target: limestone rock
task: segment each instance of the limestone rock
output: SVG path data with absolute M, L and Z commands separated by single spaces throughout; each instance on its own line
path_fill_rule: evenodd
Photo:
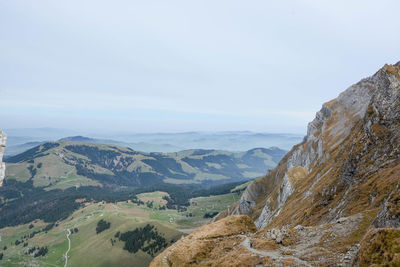
M 5 178 L 5 169 L 6 167 L 4 162 L 2 162 L 3 157 L 4 153 L 5 146 L 6 144 L 7 136 L 4 132 L 0 130 L 0 186 L 2 186 L 4 178 Z
M 298 187 L 309 189 L 301 195 L 303 200 L 314 202 L 317 198 L 320 206 L 327 207 L 330 213 L 322 222 L 327 222 L 336 220 L 343 216 L 343 211 L 351 197 L 349 193 L 353 186 L 356 177 L 367 177 L 381 169 L 387 164 L 396 162 L 400 157 L 400 63 L 393 65 L 386 65 L 372 76 L 364 79 L 348 88 L 335 99 L 324 104 L 313 121 L 308 124 L 307 134 L 302 143 L 295 146 L 282 160 L 276 169 L 268 172 L 266 176 L 250 184 L 237 204 L 230 214 L 247 214 L 255 220 L 256 226 L 260 229 L 265 227 L 275 219 L 282 211 L 288 209 L 288 202 Z M 336 183 L 323 187 L 319 186 L 328 179 L 337 179 Z M 342 194 L 337 206 L 329 207 L 332 200 Z M 379 217 L 389 218 L 383 207 Z M 396 225 L 397 217 L 390 217 L 392 221 L 388 226 Z M 356 139 L 362 148 L 356 147 Z M 292 203 L 293 208 L 297 203 Z M 332 156 L 336 158 L 330 160 Z
M 393 65 L 386 65 L 373 75 L 350 87 L 335 99 L 324 104 L 313 121 L 309 123 L 307 134 L 302 143 L 295 146 L 281 161 L 275 169 L 269 171 L 264 177 L 254 180 L 246 189 L 239 202 L 232 205 L 230 209 L 218 216 L 219 221 L 207 226 L 212 236 L 220 236 L 220 241 L 211 240 L 205 233 L 191 245 L 189 237 L 186 243 L 181 242 L 170 254 L 166 253 L 170 266 L 186 266 L 195 263 L 199 266 L 249 266 L 260 264 L 250 260 L 257 254 L 264 256 L 264 266 L 369 266 L 373 265 L 386 266 L 400 264 L 400 156 L 400 63 Z M 222 218 L 231 214 L 245 214 L 255 221 L 258 231 L 254 233 L 226 235 L 230 230 L 223 228 L 226 222 L 235 218 Z M 226 247 L 231 251 L 226 255 Z

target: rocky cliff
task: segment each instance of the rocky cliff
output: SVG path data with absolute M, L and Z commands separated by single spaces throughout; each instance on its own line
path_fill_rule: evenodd
M 5 133 L 4 132 L 0 130 L 0 186 L 2 186 L 5 175 L 5 163 L 2 162 L 7 137 Z
M 246 238 L 256 243 L 251 254 L 259 258 L 262 265 L 326 266 L 338 265 L 342 266 L 382 264 L 400 264 L 400 100 L 400 62 L 394 65 L 386 65 L 371 77 L 362 80 L 345 91 L 335 99 L 324 104 L 313 121 L 309 123 L 307 133 L 303 141 L 294 147 L 281 161 L 276 168 L 268 172 L 266 176 L 256 180 L 248 186 L 240 201 L 218 216 L 217 220 L 229 215 L 246 214 L 253 220 L 258 231 L 249 235 L 242 235 L 240 241 L 228 249 L 242 251 Z M 174 266 L 174 259 L 170 255 L 169 262 Z M 240 265 L 253 266 L 243 261 Z M 201 265 L 202 260 L 198 259 L 195 263 Z M 229 252 L 221 250 L 221 256 Z M 365 255 L 379 255 L 374 257 Z

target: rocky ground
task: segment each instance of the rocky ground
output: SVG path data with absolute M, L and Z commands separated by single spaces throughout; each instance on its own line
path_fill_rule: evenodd
M 230 216 L 210 225 L 203 226 L 188 236 L 179 240 L 156 258 L 150 266 L 156 267 L 185 266 L 314 266 L 351 266 L 358 261 L 357 254 L 360 248 L 353 238 L 366 221 L 372 222 L 369 212 L 339 219 L 335 222 L 314 227 L 308 227 L 299 225 L 293 228 L 269 229 L 257 231 L 254 224 L 248 216 Z

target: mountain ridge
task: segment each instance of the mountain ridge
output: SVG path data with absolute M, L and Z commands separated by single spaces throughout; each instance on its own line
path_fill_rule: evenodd
M 228 210 L 219 214 L 215 219 L 217 221 L 229 215 L 247 215 L 254 221 L 258 231 L 246 236 L 257 244 L 258 253 L 244 251 L 240 242 L 228 242 L 223 246 L 230 248 L 224 251 L 222 244 L 215 245 L 224 252 L 207 255 L 209 247 L 205 243 L 201 249 L 196 248 L 202 241 L 194 240 L 192 247 L 198 251 L 190 260 L 195 266 L 203 264 L 215 265 L 219 258 L 231 255 L 237 259 L 236 264 L 243 266 L 252 266 L 249 259 L 259 258 L 258 264 L 269 266 L 285 264 L 284 260 L 289 260 L 285 255 L 290 255 L 293 266 L 329 266 L 333 265 L 344 266 L 382 264 L 400 264 L 400 254 L 396 252 L 400 245 L 400 204 L 400 63 L 393 65 L 385 65 L 373 75 L 351 86 L 336 98 L 324 104 L 313 121 L 308 124 L 307 134 L 303 141 L 286 154 L 275 169 L 269 171 L 264 177 L 256 179 L 248 186 L 238 203 L 233 204 Z M 168 249 L 153 261 L 152 266 L 162 266 L 159 261 L 168 254 Z M 167 255 L 168 265 L 174 265 L 176 259 Z M 396 238 L 381 241 L 384 236 L 392 236 Z M 371 257 L 365 255 L 382 255 L 386 257 Z M 179 251 L 181 246 L 175 246 L 174 250 Z M 191 246 L 187 246 L 185 250 L 190 250 Z M 384 246 L 378 242 L 385 242 Z
M 35 147 L 20 154 L 6 159 L 8 166 L 6 175 L 8 179 L 33 180 L 35 186 L 49 186 L 53 188 L 60 184 L 66 186 L 97 185 L 112 185 L 135 186 L 143 184 L 151 185 L 159 182 L 174 183 L 195 183 L 199 184 L 205 182 L 228 182 L 251 179 L 261 175 L 266 169 L 274 167 L 286 151 L 276 148 L 257 148 L 242 152 L 233 152 L 218 150 L 188 150 L 172 153 L 150 153 L 135 151 L 131 149 L 118 146 L 82 142 L 60 141 L 45 143 Z
M 255 147 L 267 147 L 276 146 L 286 150 L 290 149 L 294 144 L 299 142 L 303 138 L 304 134 L 294 134 L 284 133 L 280 134 L 268 133 L 246 132 L 202 132 L 180 133 L 163 133 L 143 134 L 135 133 L 108 134 L 101 132 L 88 133 L 84 131 L 80 132 L 73 132 L 65 130 L 53 131 L 48 132 L 44 129 L 11 129 L 6 131 L 9 135 L 7 148 L 5 151 L 5 157 L 15 155 L 33 147 L 29 142 L 53 142 L 65 138 L 72 138 L 78 136 L 92 138 L 91 142 L 98 143 L 118 145 L 131 148 L 135 150 L 146 152 L 164 152 L 162 153 L 176 152 L 188 149 L 213 149 L 233 151 L 246 151 Z

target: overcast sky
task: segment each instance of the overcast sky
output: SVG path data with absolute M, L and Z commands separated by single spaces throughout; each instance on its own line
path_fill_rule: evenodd
M 219 0 L 145 1 L 120 0 L 106 1 L 96 0 L 40 1 L 1 0 L 0 6 L 0 128 L 50 127 L 76 129 L 107 129 L 136 132 L 159 132 L 245 130 L 275 132 L 305 133 L 307 122 L 311 121 L 323 103 L 335 97 L 353 83 L 375 72 L 386 63 L 395 63 L 400 60 L 400 1 L 396 0 L 320 0 L 252 1 Z

